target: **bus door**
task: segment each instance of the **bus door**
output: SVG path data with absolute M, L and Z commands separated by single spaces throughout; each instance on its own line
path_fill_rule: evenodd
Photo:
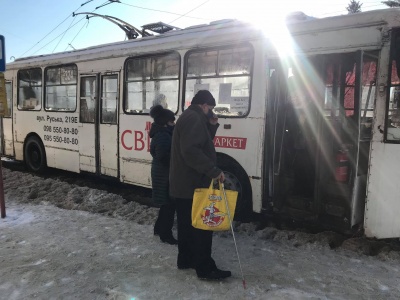
M 377 62 L 376 53 L 357 53 L 326 55 L 313 58 L 298 58 L 279 66 L 271 66 L 276 73 L 270 75 L 269 116 L 267 126 L 269 150 L 269 192 L 273 206 L 295 217 L 310 218 L 320 217 L 320 222 L 339 228 L 347 229 L 362 222 L 364 210 L 366 183 L 374 101 Z
M 80 155 L 80 170 L 113 177 L 118 177 L 118 94 L 118 73 L 110 73 L 104 74 L 100 73 L 98 74 L 85 74 L 80 76 L 80 143 L 79 147 Z
M 7 108 L 8 112 L 7 112 L 6 116 L 2 117 L 1 132 L 1 153 L 6 156 L 14 157 L 14 148 L 13 133 L 12 110 L 12 83 L 11 81 L 6 81 L 5 83 L 7 103 Z
M 381 74 L 378 78 L 378 86 L 379 88 L 374 117 L 374 125 L 369 168 L 366 207 L 364 223 L 364 230 L 366 237 L 387 238 L 400 238 L 400 220 L 399 215 L 400 199 L 400 184 L 398 183 L 400 176 L 400 161 L 399 157 L 400 149 L 400 29 L 393 29 L 391 33 L 391 41 L 390 48 L 384 47 L 381 51 Z M 384 76 L 387 71 L 388 77 Z M 387 54 L 390 49 L 390 56 Z
M 317 61 L 298 57 L 282 62 L 270 61 L 270 73 L 269 96 L 267 111 L 267 137 L 266 158 L 268 162 L 268 175 L 269 183 L 268 192 L 270 197 L 271 205 L 277 210 L 298 218 L 315 218 L 318 207 L 315 196 L 316 180 L 316 169 L 318 154 L 318 136 L 319 120 L 318 116 L 319 108 L 323 100 L 323 92 L 322 85 L 318 85 Z
M 325 141 L 324 147 L 320 147 L 318 170 L 317 187 L 320 221 L 326 225 L 345 230 L 363 222 L 366 191 L 366 185 L 373 113 L 376 83 L 377 59 L 377 53 L 359 51 L 355 53 L 328 55 L 324 56 L 324 66 L 325 96 L 324 105 L 321 111 L 322 116 L 320 130 L 321 140 Z

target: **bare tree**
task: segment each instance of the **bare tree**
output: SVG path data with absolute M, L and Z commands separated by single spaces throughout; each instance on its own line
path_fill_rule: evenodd
M 363 4 L 358 1 L 354 0 L 351 0 L 346 9 L 348 12 L 348 14 L 351 14 L 361 12 L 361 8 Z
M 394 0 L 390 0 L 388 1 L 384 1 L 380 2 L 390 7 L 400 7 L 400 0 L 395 1 L 397 0 L 392 1 Z

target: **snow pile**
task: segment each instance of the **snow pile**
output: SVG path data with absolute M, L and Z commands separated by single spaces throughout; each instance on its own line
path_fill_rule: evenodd
M 3 174 L 5 194 L 9 200 L 25 203 L 38 204 L 42 204 L 46 205 L 51 204 L 61 208 L 73 210 L 79 210 L 111 216 L 127 220 L 131 220 L 141 224 L 153 224 L 158 213 L 158 209 L 139 204 L 139 203 L 126 200 L 121 196 L 103 191 L 89 188 L 67 183 L 60 180 L 46 179 L 31 174 L 10 170 L 3 167 Z
M 228 231 L 215 234 L 213 246 L 213 256 L 221 269 L 231 270 L 234 276 L 222 282 L 211 282 L 198 280 L 193 270 L 176 270 L 177 247 L 160 243 L 158 238 L 153 236 L 152 228 L 158 209 L 125 200 L 122 196 L 97 189 L 84 187 L 57 179 L 44 178 L 3 168 L 7 210 L 7 218 L 0 220 L 1 299 L 105 299 L 109 300 L 180 299 L 382 299 L 397 299 L 400 292 L 400 260 L 393 247 L 386 243 L 358 238 L 349 239 L 332 232 L 313 234 L 300 231 L 280 230 L 270 227 L 258 230 L 258 224 L 235 224 L 237 244 L 248 288 L 244 291 L 232 236 Z
M 150 203 L 152 199 L 142 199 L 146 197 L 137 195 L 131 196 L 135 201 L 129 201 L 120 195 L 101 190 L 69 183 L 68 180 L 45 178 L 28 173 L 13 171 L 3 167 L 4 187 L 8 200 L 34 204 L 54 205 L 60 208 L 72 210 L 80 210 L 105 215 L 148 225 L 154 224 L 159 209 L 146 205 L 139 204 L 136 200 L 142 203 Z M 400 247 L 398 241 L 391 244 L 383 241 L 375 241 L 362 238 L 346 238 L 340 234 L 328 231 L 314 234 L 297 230 L 281 230 L 271 227 L 267 227 L 261 230 L 257 230 L 258 224 L 254 223 L 234 223 L 235 232 L 246 234 L 255 238 L 277 241 L 296 247 L 311 249 L 334 249 L 339 247 L 362 254 L 376 256 L 384 260 L 400 259 Z M 229 236 L 229 232 L 215 233 L 224 237 Z

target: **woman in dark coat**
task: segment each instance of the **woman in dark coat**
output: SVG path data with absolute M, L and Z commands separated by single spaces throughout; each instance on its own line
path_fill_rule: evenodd
M 154 119 L 149 134 L 151 139 L 150 152 L 153 158 L 151 171 L 152 183 L 152 198 L 154 203 L 160 206 L 159 214 L 154 227 L 154 234 L 159 235 L 162 242 L 174 245 L 177 244 L 177 240 L 173 237 L 172 230 L 175 212 L 175 205 L 169 196 L 169 176 L 170 158 L 172 134 L 175 123 L 175 117 L 173 112 L 167 109 L 165 109 L 160 105 L 155 105 L 150 112 L 150 116 Z

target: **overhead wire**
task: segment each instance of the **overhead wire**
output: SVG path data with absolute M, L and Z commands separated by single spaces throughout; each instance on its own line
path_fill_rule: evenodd
M 74 37 L 67 46 L 64 51 L 66 51 L 71 44 L 71 46 L 72 48 L 72 43 L 82 30 L 85 26 L 86 25 L 88 25 L 89 21 L 88 19 L 87 22 L 83 24 L 83 25 L 76 35 Z
M 65 30 L 62 36 L 54 48 L 52 52 L 53 54 L 54 52 L 65 35 L 68 30 L 70 29 L 72 25 L 75 20 L 74 17 L 71 21 L 70 25 L 68 26 L 67 30 Z M 74 13 L 76 12 L 75 10 Z
M 75 20 L 75 18 L 73 18 L 69 26 L 62 36 L 57 44 L 53 50 L 52 54 L 55 50 L 64 37 L 66 33 L 71 27 L 73 23 Z M 111 2 L 107 1 L 101 5 L 100 6 L 95 8 L 92 12 L 93 12 L 98 9 L 98 8 L 103 6 L 107 4 L 108 3 L 113 3 Z M 79 29 L 78 33 L 69 44 L 71 44 L 73 41 L 81 31 L 85 25 L 85 23 L 80 30 Z M 89 0 L 91 1 L 88 1 L 82 5 L 81 4 L 81 8 L 84 4 L 86 4 L 90 2 L 94 0 Z M 73 12 L 75 13 L 77 10 Z M 68 49 L 68 46 L 67 47 Z
M 154 9 L 138 6 L 129 4 L 122 2 L 118 2 L 121 4 L 145 10 L 160 12 L 169 14 L 176 15 L 181 17 L 185 16 L 184 17 L 195 19 L 204 20 L 211 20 L 206 18 L 196 17 L 188 16 L 172 12 L 168 11 Z M 207 2 L 210 0 L 206 1 Z
M 132 5 L 120 2 L 121 1 L 116 1 L 108 0 L 99 6 L 95 8 L 96 9 L 91 12 L 93 12 L 99 8 L 100 8 L 108 4 L 116 3 L 120 3 L 123 4 L 137 8 L 143 9 L 156 11 L 165 13 L 169 13 L 174 14 L 176 13 L 174 13 L 158 10 L 151 9 L 137 6 Z M 65 50 L 69 49 L 68 48 L 79 34 L 82 30 L 84 28 L 85 24 L 84 24 L 78 32 L 70 42 L 67 46 Z M 73 20 L 68 28 L 64 33 L 60 40 L 57 44 L 53 51 L 54 52 L 58 45 L 61 41 L 65 34 L 70 28 L 74 20 Z M 181 14 L 180 17 L 183 17 Z M 204 19 L 202 18 L 197 18 L 200 19 Z M 194 10 L 193 8 L 192 12 Z M 180 14 L 176 14 L 177 15 L 179 15 Z M 210 0 L 206 1 L 207 2 Z M 90 0 L 92 1 L 94 0 Z
M 41 39 L 35 44 L 30 48 L 27 50 L 22 54 L 18 57 L 23 57 L 26 53 L 30 51 L 34 48 L 39 44 L 47 37 L 52 33 L 66 21 L 72 15 L 69 15 L 55 27 Z M 88 0 L 80 5 L 78 8 L 73 11 L 73 13 L 77 12 L 80 9 L 87 4 L 95 0 Z M 61 35 L 59 35 L 54 39 L 52 40 L 44 46 L 38 50 L 35 51 L 32 55 L 33 55 L 48 45 Z M 72 26 L 73 21 L 71 23 L 67 30 L 62 33 L 66 34 L 64 33 L 66 32 L 75 25 Z M 58 45 L 59 44 L 57 44 L 52 53 L 54 52 Z
M 31 50 L 40 43 L 48 36 L 53 32 L 67 20 L 71 15 L 69 14 L 65 19 L 54 28 L 40 40 L 30 48 L 21 55 L 18 57 L 23 57 L 25 54 Z M 93 0 L 89 0 L 79 6 L 74 12 L 78 11 L 80 8 L 90 2 L 95 1 Z M 47 46 L 49 43 L 45 45 Z M 39 49 L 43 49 L 43 46 L 42 48 Z M 35 54 L 37 51 L 34 53 Z
M 207 0 L 184 14 L 181 14 L 168 11 L 149 8 L 144 7 L 130 4 L 119 1 L 113 1 L 110 3 L 119 3 L 128 6 L 145 10 L 153 11 L 175 15 L 179 17 L 169 22 L 169 24 L 174 22 L 183 17 L 202 20 L 210 20 L 210 19 L 198 17 L 189 16 L 187 15 L 205 4 L 211 0 Z M 56 49 L 64 37 L 67 31 L 79 23 L 82 19 L 81 18 L 78 22 L 72 25 L 74 21 L 73 19 L 68 28 L 62 33 L 45 45 L 38 50 L 33 53 L 33 55 L 48 45 L 56 39 L 62 35 L 62 36 L 52 52 L 53 53 Z M 35 44 L 21 55 L 19 56 L 21 57 L 34 48 L 66 21 L 70 16 L 67 17 Z M 333 12 L 329 12 L 321 14 L 319 16 L 339 14 L 348 12 L 344 9 L 342 10 Z M 83 6 L 95 0 L 89 0 L 81 4 L 74 12 L 74 13 L 80 9 Z M 361 8 L 368 8 L 381 6 L 384 4 L 380 3 L 381 4 L 368 5 Z M 70 43 L 73 41 L 82 30 L 84 26 L 78 31 L 78 32 Z M 369 3 L 377 3 L 375 2 L 365 2 L 360 4 Z M 100 7 L 110 1 L 106 1 L 105 3 L 99 6 Z M 95 11 L 99 7 L 96 7 Z
M 49 42 L 39 49 L 35 51 L 32 55 L 36 54 L 39 51 L 51 43 L 63 34 L 65 33 L 63 32 L 57 36 Z M 82 18 L 77 22 L 73 25 L 72 24 L 71 28 L 75 26 L 81 22 L 81 21 L 85 19 L 85 17 Z
M 55 30 L 67 20 L 70 16 L 70 15 L 66 18 L 53 29 L 40 40 L 30 48 L 21 55 L 19 56 L 22 57 L 28 52 L 41 42 Z M 74 11 L 75 12 L 80 9 L 80 7 Z
M 21 55 L 19 56 L 22 57 L 28 52 L 31 50 L 37 45 L 41 42 L 49 35 L 61 25 L 70 17 L 68 16 L 67 18 L 63 20 L 63 21 L 47 34 L 40 40 L 30 48 Z
M 197 9 L 205 4 L 211 0 L 208 0 L 206 1 L 194 8 L 183 15 L 182 15 L 176 19 L 175 19 L 172 21 L 168 23 L 171 24 L 179 19 L 183 17 L 186 17 L 187 14 Z
M 85 5 L 90 2 L 95 1 L 93 0 L 89 0 L 84 3 L 80 5 L 82 6 L 81 7 Z

